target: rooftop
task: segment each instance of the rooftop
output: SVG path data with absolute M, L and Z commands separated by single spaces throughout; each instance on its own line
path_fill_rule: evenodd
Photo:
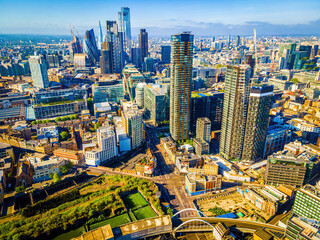
M 162 216 L 156 217 L 142 220 L 136 221 L 135 222 L 126 224 L 121 226 L 120 228 L 123 236 L 127 235 L 140 231 L 147 229 L 149 229 L 162 226 L 172 225 L 171 219 L 169 215 L 164 215 Z
M 75 240 L 99 240 L 103 239 L 104 240 L 113 239 L 114 237 L 110 224 L 103 226 L 99 228 L 92 230 L 86 233 L 79 237 L 72 239 Z

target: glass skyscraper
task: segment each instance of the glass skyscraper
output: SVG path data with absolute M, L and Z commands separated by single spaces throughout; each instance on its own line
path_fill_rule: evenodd
M 47 71 L 47 66 L 45 61 L 43 57 L 41 56 L 30 56 L 29 61 L 30 68 L 33 82 L 34 87 L 42 88 L 46 88 L 49 87 L 49 81 Z
M 99 60 L 99 56 L 100 56 L 95 37 L 93 28 L 92 30 L 87 30 L 84 36 L 83 43 L 83 50 L 87 55 L 91 66 L 94 66 Z
M 144 58 L 148 57 L 148 32 L 147 34 L 146 29 L 140 29 L 139 40 L 139 46 L 141 53 L 141 59 L 146 59 Z
M 190 106 L 191 88 L 191 84 L 193 56 L 193 48 L 194 36 L 188 32 L 184 32 L 184 33 L 171 36 L 172 47 L 171 56 L 171 70 L 170 93 L 170 132 L 173 139 L 177 141 L 183 141 L 189 138 L 189 133 Z
M 127 7 L 122 7 L 120 12 L 118 12 L 119 28 L 119 32 L 122 32 L 123 34 L 123 41 L 124 49 L 126 53 L 126 59 L 128 62 L 131 51 L 131 42 L 132 38 L 131 37 L 131 30 L 130 13 L 130 9 Z
M 107 21 L 106 24 L 107 30 L 106 28 L 106 33 L 103 45 L 103 49 L 109 51 L 110 57 L 109 55 L 110 63 L 110 72 L 108 73 L 121 73 L 123 67 L 124 67 L 123 46 L 123 33 L 119 32 L 118 30 L 118 26 L 116 22 L 117 21 Z

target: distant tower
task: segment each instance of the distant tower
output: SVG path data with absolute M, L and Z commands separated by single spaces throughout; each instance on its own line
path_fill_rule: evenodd
M 42 88 L 46 88 L 49 87 L 49 81 L 47 71 L 47 66 L 45 61 L 43 57 L 41 56 L 30 56 L 29 61 L 30 68 L 33 82 L 34 87 Z
M 148 32 L 147 34 L 146 29 L 140 29 L 139 40 L 139 47 L 141 52 L 140 56 L 141 54 L 141 59 L 146 59 L 144 58 L 148 57 Z
M 177 141 L 183 141 L 189 138 L 189 127 L 190 109 L 191 87 L 192 70 L 193 54 L 193 48 L 194 36 L 188 32 L 184 32 L 184 33 L 171 36 L 172 47 L 171 56 L 171 68 L 170 97 L 170 132 L 173 139 Z
M 254 50 L 255 62 L 256 64 L 255 65 L 254 72 L 256 72 L 257 65 L 258 61 L 257 49 L 256 36 L 256 28 L 254 28 Z M 253 73 L 252 74 L 253 76 Z
M 103 34 L 100 20 L 99 23 L 99 28 L 98 43 L 98 49 L 101 50 L 102 48 Z
M 165 63 L 170 63 L 171 47 L 172 46 L 161 46 L 161 61 Z

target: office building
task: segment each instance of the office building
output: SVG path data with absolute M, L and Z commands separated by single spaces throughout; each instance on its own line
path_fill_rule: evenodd
M 267 130 L 263 157 L 265 159 L 270 155 L 274 153 L 284 149 L 285 144 L 291 142 L 292 138 L 292 132 L 288 127 L 281 125 L 272 125 L 267 128 Z
M 118 12 L 119 28 L 119 32 L 123 33 L 123 48 L 125 52 L 125 58 L 127 62 L 129 59 L 130 54 L 131 50 L 131 39 L 132 41 L 131 34 L 131 30 L 130 13 L 130 9 L 127 7 L 122 7 L 120 12 Z
M 139 108 L 143 108 L 144 106 L 144 92 L 145 86 L 148 84 L 141 82 L 136 85 L 135 92 L 135 101 Z
M 124 66 L 124 54 L 123 37 L 123 33 L 118 31 L 118 26 L 116 22 L 117 21 L 107 21 L 106 24 L 106 33 L 103 44 L 102 45 L 102 49 L 105 50 L 110 51 L 105 53 L 105 54 L 109 54 L 108 60 L 111 62 L 109 63 L 110 73 L 121 73 Z
M 72 61 L 74 58 L 74 54 L 81 53 L 82 53 L 81 43 L 79 37 L 75 36 L 73 36 L 73 42 L 72 40 L 69 44 L 69 50 L 71 58 Z
M 140 56 L 141 54 L 141 59 L 146 59 L 144 58 L 148 57 L 148 32 L 147 34 L 146 29 L 140 29 L 139 40 L 139 47 L 141 52 Z
M 306 218 L 313 219 L 317 221 L 320 221 L 320 189 L 314 186 L 308 185 L 308 184 L 298 190 L 296 194 L 292 212 L 295 215 Z
M 143 134 L 143 126 L 142 113 L 138 108 L 138 106 L 130 102 L 125 104 L 128 106 L 123 106 L 123 110 L 121 114 L 122 118 L 122 121 L 124 125 L 125 131 L 130 138 L 131 136 L 131 148 L 134 149 L 142 145 L 144 139 Z
M 200 156 L 205 154 L 209 154 L 210 148 L 208 142 L 207 142 L 201 138 L 197 138 L 193 139 L 193 145 L 195 149 L 195 153 Z
M 221 189 L 222 180 L 222 176 L 221 175 L 211 176 L 196 174 L 187 174 L 185 177 L 185 185 L 187 193 L 191 196 L 207 193 L 207 192 L 218 191 Z
M 193 46 L 194 36 L 186 31 L 185 33 L 174 35 L 171 38 L 172 43 L 171 60 L 171 68 L 170 95 L 170 131 L 172 138 L 176 141 L 183 141 L 189 138 L 189 129 L 190 109 L 191 87 L 192 61 L 193 63 Z
M 109 74 L 111 73 L 112 65 L 112 57 L 110 49 L 106 46 L 107 49 L 103 49 L 101 50 L 100 63 L 101 74 Z
M 49 54 L 45 55 L 45 59 L 47 63 L 49 69 L 50 68 L 55 68 L 60 67 L 60 62 L 62 59 L 62 55 L 58 55 L 57 53 L 53 54 Z
M 117 157 L 117 147 L 116 142 L 115 133 L 111 126 L 105 126 L 98 128 L 97 132 L 98 146 L 98 147 L 91 150 L 85 152 L 85 157 L 86 163 L 87 165 L 96 166 L 106 164 L 112 160 L 116 155 Z
M 43 88 L 48 88 L 49 86 L 49 81 L 47 71 L 47 66 L 45 61 L 43 57 L 41 56 L 30 56 L 29 61 L 30 68 L 34 87 Z
M 141 57 L 141 49 L 139 48 L 131 48 L 131 60 L 132 64 L 136 66 L 137 67 L 141 67 L 142 58 Z
M 161 61 L 164 63 L 170 63 L 171 51 L 171 46 L 161 46 Z
M 211 90 L 202 90 L 200 91 L 194 91 L 191 93 L 190 112 L 190 130 L 193 135 L 196 135 L 196 127 L 197 119 L 200 118 L 205 117 L 209 119 L 211 123 L 211 131 L 221 130 L 222 113 L 223 109 L 223 103 L 224 93 L 218 92 Z
M 196 138 L 198 138 L 202 139 L 208 143 L 210 143 L 211 139 L 211 122 L 208 118 L 204 117 L 205 118 L 199 118 L 197 119 L 196 134 Z
M 86 54 L 84 53 L 76 53 L 76 55 L 75 53 L 73 57 L 74 63 L 74 67 L 75 69 L 79 68 L 83 68 L 91 66 L 90 65 L 90 63 L 88 58 Z
M 123 98 L 124 98 L 124 94 L 122 82 L 118 80 L 113 80 L 111 81 L 101 81 L 96 84 L 93 85 L 92 88 L 93 99 L 94 103 L 111 102 L 118 103 L 118 105 Z
M 246 126 L 243 145 L 242 158 L 243 161 L 251 162 L 260 160 L 263 156 L 263 152 L 265 145 L 265 141 L 268 124 L 270 107 L 273 94 L 273 86 L 262 86 L 260 87 L 252 87 L 249 98 L 249 103 L 247 112 Z
M 251 70 L 250 66 L 246 65 L 242 65 L 238 66 L 227 66 L 227 70 L 225 84 L 223 111 L 221 132 L 220 149 L 219 151 L 222 156 L 228 159 L 240 159 L 242 155 L 242 151 L 245 132 L 247 113 L 248 104 L 249 100 L 250 86 L 250 80 Z
M 143 59 L 145 60 L 144 61 L 143 66 L 144 64 L 143 71 L 146 72 L 155 72 L 155 62 L 153 58 L 147 57 Z
M 70 89 L 51 90 L 45 91 L 38 91 L 33 94 L 33 109 L 36 119 L 42 119 L 59 116 L 71 114 L 76 113 L 81 113 L 81 111 L 87 109 L 86 98 L 86 90 L 82 88 L 72 88 Z
M 97 45 L 93 29 L 89 30 L 87 30 L 84 36 L 83 43 L 83 52 L 87 55 L 90 65 L 91 66 L 95 66 L 98 61 L 99 63 L 99 59 L 100 53 L 97 47 Z
M 151 121 L 155 124 L 159 124 L 164 121 L 168 121 L 169 119 L 169 102 L 168 85 L 146 85 L 144 89 L 144 99 L 145 115 L 146 119 L 152 120 Z
M 316 155 L 309 153 L 305 151 L 300 154 L 296 155 L 292 153 L 287 151 L 279 152 L 273 154 L 268 157 L 266 170 L 265 175 L 265 184 L 274 185 L 278 185 L 282 184 L 289 185 L 296 187 L 301 187 L 306 184 L 312 179 L 314 163 L 313 161 L 316 159 Z

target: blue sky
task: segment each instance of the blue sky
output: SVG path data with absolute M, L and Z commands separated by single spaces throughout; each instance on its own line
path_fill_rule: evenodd
M 320 34 L 320 0 L 276 0 L 251 0 L 245 1 L 237 0 L 157 0 L 129 0 L 125 1 L 111 0 L 98 1 L 70 0 L 0 0 L 0 33 L 48 34 L 57 35 L 70 33 L 70 25 L 75 27 L 81 36 L 87 28 L 97 28 L 100 19 L 104 29 L 106 20 L 117 20 L 117 13 L 123 5 L 131 9 L 131 23 L 133 36 L 137 35 L 139 28 L 146 28 L 150 35 L 167 36 L 185 30 L 191 30 L 194 34 L 205 36 L 232 34 L 238 34 L 243 35 L 252 34 L 252 30 L 255 26 L 258 34 Z

